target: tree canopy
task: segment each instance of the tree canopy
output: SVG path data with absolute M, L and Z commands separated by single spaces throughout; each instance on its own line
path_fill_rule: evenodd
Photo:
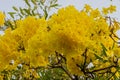
M 24 8 L 18 8 L 14 6 L 13 8 L 16 12 L 8 12 L 11 16 L 11 20 L 5 20 L 5 16 L 3 12 L 0 12 L 0 26 L 4 31 L 4 35 L 0 35 L 0 79 L 3 80 L 60 80 L 82 80 L 86 79 L 93 80 L 104 80 L 115 79 L 115 80 L 120 78 L 120 49 L 118 40 L 120 39 L 115 32 L 120 29 L 120 23 L 114 18 L 106 15 L 111 14 L 116 11 L 116 7 L 112 5 L 106 8 L 104 6 L 101 11 L 98 8 L 94 9 L 89 5 L 87 3 L 83 8 L 83 9 L 79 11 L 75 7 L 71 5 L 64 8 L 58 9 L 57 13 L 49 15 L 49 11 L 53 8 L 58 8 L 59 6 L 56 0 L 50 1 L 48 7 L 43 5 L 47 2 L 43 0 L 24 0 L 28 7 Z M 44 12 L 42 13 L 38 12 L 40 8 Z M 17 19 L 13 18 L 16 16 L 20 17 Z M 5 30 L 4 30 L 2 26 L 5 26 Z

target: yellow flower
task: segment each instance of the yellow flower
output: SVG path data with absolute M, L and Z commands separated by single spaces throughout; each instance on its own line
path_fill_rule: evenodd
M 107 14 L 109 13 L 109 9 L 107 8 L 102 8 L 102 13 L 106 15 Z
M 88 11 L 92 10 L 91 6 L 87 4 L 86 3 L 84 7 L 86 12 L 90 12 Z
M 110 11 L 110 13 L 112 13 L 116 11 L 116 6 L 110 5 L 110 7 L 108 8 Z
M 113 57 L 114 55 L 114 51 L 113 50 L 109 50 L 106 52 L 108 57 Z
M 75 75 L 84 75 L 84 73 L 81 71 L 81 68 L 76 65 L 79 65 L 80 64 L 81 67 L 81 62 L 79 62 L 79 61 L 82 61 L 82 64 L 84 60 L 84 58 L 82 56 L 76 56 L 77 57 L 77 59 L 73 57 L 69 57 L 67 58 L 67 68 L 68 68 L 68 70 L 73 74 L 75 74 Z M 82 58 L 82 59 L 81 59 Z M 76 60 L 75 60 L 76 59 Z M 79 59 L 79 60 L 78 59 Z M 78 61 L 77 61 L 78 60 Z M 82 65 L 83 65 L 83 64 Z
M 102 13 L 106 15 L 106 14 L 115 12 L 116 10 L 116 6 L 110 5 L 108 8 L 104 8 L 102 9 Z
M 4 80 L 4 75 L 0 75 L 0 80 Z
M 116 76 L 118 79 L 120 75 L 119 74 L 119 73 L 115 67 L 113 67 L 112 69 L 111 67 L 111 71 L 113 74 L 114 72 Z M 116 71 L 117 71 L 117 72 L 116 73 Z
M 34 52 L 33 56 L 31 53 L 30 58 L 30 66 L 35 68 L 41 66 L 47 66 L 47 61 L 44 57 L 39 54 L 35 54 Z
M 91 13 L 91 17 L 92 16 L 95 18 L 100 16 L 101 15 L 99 9 L 98 11 L 98 7 L 97 9 L 91 11 L 90 15 Z
M 120 59 L 118 59 L 118 64 L 120 67 Z
M 114 72 L 112 73 L 116 72 L 116 68 L 114 66 L 112 69 L 111 67 L 111 72 Z
M 3 26 L 5 21 L 5 19 L 4 21 L 5 16 L 1 11 L 0 13 L 0 26 Z

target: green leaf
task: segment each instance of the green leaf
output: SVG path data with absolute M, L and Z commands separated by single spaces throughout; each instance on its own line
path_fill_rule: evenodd
M 36 1 L 35 0 L 31 0 L 31 2 L 35 5 L 36 5 Z
M 54 4 L 55 3 L 59 0 L 54 0 Z
M 11 7 L 16 11 L 18 11 L 18 10 L 15 6 Z
M 22 18 L 24 17 L 20 14 L 18 14 L 20 18 Z
M 94 54 L 96 58 L 103 61 L 103 60 L 104 59 L 99 56 L 95 54 Z
M 26 4 L 30 7 L 31 7 L 29 1 L 28 0 L 24 0 Z
M 102 54 L 106 56 L 107 57 L 106 51 L 104 50 L 102 50 Z
M 114 77 L 114 80 L 119 80 L 116 75 L 112 76 Z
M 23 10 L 20 6 L 19 10 L 20 8 L 20 13 L 23 15 L 25 15 Z
M 102 48 L 106 51 L 107 51 L 107 50 L 103 44 L 101 43 Z
M 13 18 L 14 18 L 14 14 L 16 14 L 16 12 L 8 12 L 9 15 Z
M 52 4 L 54 5 L 50 5 L 50 7 L 55 7 L 60 5 L 57 4 Z
M 9 26 L 13 31 L 14 29 L 14 27 L 9 20 L 4 24 L 7 26 Z
M 22 9 L 29 15 L 31 15 L 30 10 L 31 9 Z
M 50 4 L 54 4 L 58 1 L 56 0 L 51 0 L 50 3 Z
M 48 15 L 46 8 L 44 11 L 43 9 L 44 13 L 45 19 L 47 19 Z
M 114 48 L 115 44 L 115 42 L 113 42 L 112 50 Z
M 32 15 L 36 16 L 35 15 L 35 14 L 33 10 L 32 11 Z
M 34 6 L 33 11 L 37 10 L 38 7 L 36 6 Z
M 41 5 L 44 5 L 44 2 L 41 0 L 40 1 Z
M 107 56 L 106 52 L 107 50 L 103 44 L 101 42 L 102 50 L 102 55 L 103 55 Z

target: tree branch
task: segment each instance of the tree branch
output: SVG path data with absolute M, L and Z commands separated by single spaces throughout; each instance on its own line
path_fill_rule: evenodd
M 112 65 L 112 66 L 107 67 L 95 70 L 94 70 L 90 72 L 87 73 L 92 73 L 97 72 L 108 69 L 114 67 L 118 67 L 116 65 Z

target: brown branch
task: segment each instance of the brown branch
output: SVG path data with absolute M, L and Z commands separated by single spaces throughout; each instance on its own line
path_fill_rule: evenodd
M 75 80 L 73 76 L 71 75 L 69 71 L 65 69 L 61 64 L 61 66 L 57 66 L 53 65 L 49 67 L 54 68 L 59 68 L 63 70 L 71 79 L 71 80 Z
M 65 61 L 66 64 L 66 58 L 61 54 L 58 55 Z
M 59 53 L 55 51 L 56 55 L 57 61 L 56 65 L 60 63 L 61 63 L 61 57 L 59 60 Z
M 86 74 L 85 69 L 86 69 L 86 65 L 87 55 L 88 48 L 86 48 L 82 55 L 83 57 L 84 55 L 84 60 L 83 67 L 82 67 L 78 64 L 75 65 L 80 68 L 83 73 Z
M 109 16 L 110 17 L 106 16 L 105 18 L 109 19 L 109 27 L 112 27 L 113 26 L 111 17 Z
M 65 60 L 66 63 L 66 58 L 62 55 L 55 51 L 57 60 L 57 63 L 55 64 L 49 65 L 50 68 L 59 68 L 63 70 L 71 79 L 71 80 L 75 80 L 73 76 L 74 75 L 71 75 L 69 71 L 63 67 L 62 63 L 62 59 Z
M 90 72 L 87 73 L 90 73 L 99 72 L 100 71 L 112 68 L 113 67 L 118 67 L 116 65 L 112 65 L 112 66 L 107 67 L 95 70 L 94 70 Z
M 118 42 L 113 39 L 112 35 L 110 35 L 110 37 L 115 43 L 120 44 L 120 42 Z
M 114 37 L 117 37 L 115 38 L 120 39 L 116 34 L 112 33 Z
M 61 54 L 56 51 L 55 50 L 57 61 L 59 61 L 55 64 L 61 64 L 62 62 L 62 60 L 64 60 L 66 64 L 66 58 Z
M 72 80 L 76 80 L 74 78 L 70 73 L 71 72 L 68 72 L 62 65 L 61 68 Z
M 85 70 L 86 66 L 87 54 L 88 49 L 86 48 L 83 54 L 85 58 L 84 61 L 84 63 L 83 67 Z

